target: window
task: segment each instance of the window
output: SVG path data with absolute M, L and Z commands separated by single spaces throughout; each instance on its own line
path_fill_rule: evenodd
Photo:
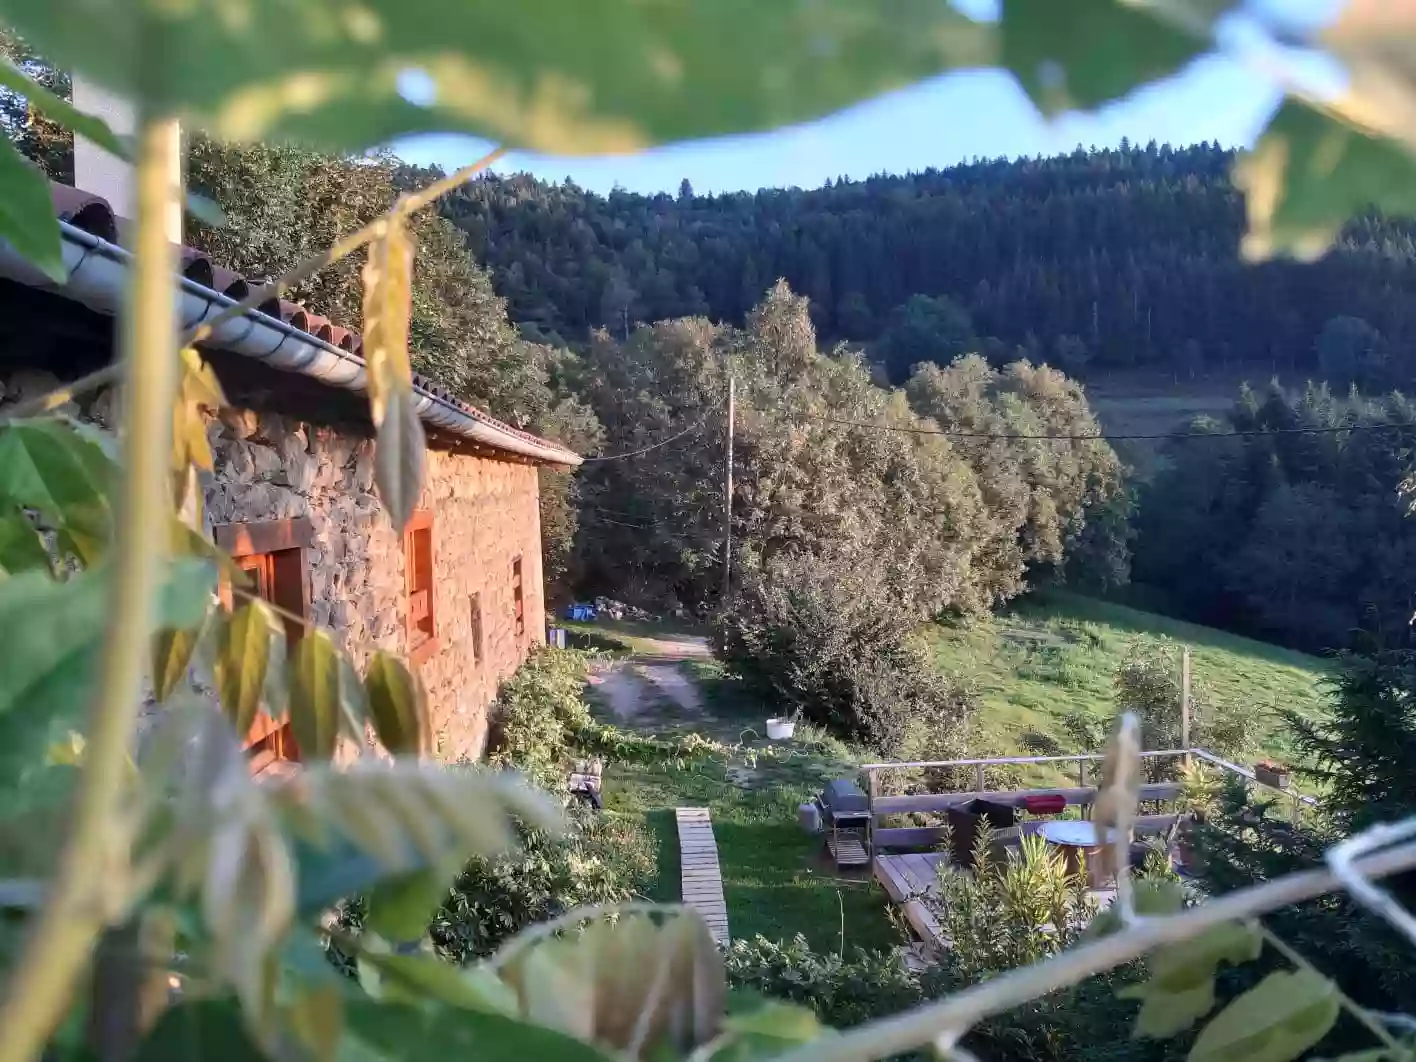
M 214 528 L 215 543 L 230 554 L 235 565 L 249 576 L 249 587 L 245 594 L 237 595 L 229 584 L 222 587 L 223 602 L 229 607 L 239 604 L 241 598 L 252 593 L 281 609 L 288 645 L 292 647 L 302 637 L 310 612 L 310 585 L 305 553 L 313 538 L 313 526 L 307 517 L 288 520 L 220 525 Z M 290 725 L 260 714 L 242 741 L 251 756 L 253 771 L 258 774 L 282 761 L 298 761 L 300 756 Z
M 433 563 L 432 516 L 427 510 L 414 513 L 405 531 L 404 547 L 408 600 L 408 653 L 413 662 L 420 663 L 435 654 L 438 649 L 433 582 Z
M 525 629 L 523 582 L 522 573 L 522 559 L 518 557 L 513 560 L 512 577 L 512 583 L 514 607 L 514 624 L 516 636 L 520 637 L 524 635 Z
M 478 592 L 470 595 L 470 627 L 472 646 L 473 664 L 478 665 L 482 664 L 484 650 L 483 641 L 481 596 Z

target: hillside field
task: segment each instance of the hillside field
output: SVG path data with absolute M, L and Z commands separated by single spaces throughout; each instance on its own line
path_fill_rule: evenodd
M 1115 675 L 1135 640 L 1164 638 L 1191 648 L 1196 689 L 1206 688 L 1220 711 L 1256 711 L 1272 721 L 1262 751 L 1278 758 L 1286 758 L 1290 749 L 1276 710 L 1287 707 L 1313 718 L 1325 712 L 1322 659 L 1208 628 L 1100 600 L 1059 592 L 1034 595 L 987 621 L 958 626 L 932 625 L 925 635 L 941 669 L 972 681 L 981 697 L 980 740 L 991 746 L 978 754 L 1019 755 L 1078 751 L 1061 722 L 1070 711 L 1100 714 L 1115 711 Z

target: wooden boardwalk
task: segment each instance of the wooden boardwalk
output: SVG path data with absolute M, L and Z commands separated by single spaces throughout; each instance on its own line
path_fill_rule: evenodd
M 675 811 L 681 859 L 682 900 L 701 914 L 717 942 L 725 947 L 729 942 L 728 922 L 716 845 L 709 808 L 678 807 Z

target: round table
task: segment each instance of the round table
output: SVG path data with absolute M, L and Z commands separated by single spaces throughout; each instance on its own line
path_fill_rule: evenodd
M 1041 824 L 1037 832 L 1049 843 L 1058 847 L 1069 871 L 1074 872 L 1079 868 L 1081 855 L 1085 855 L 1088 875 L 1092 888 L 1100 887 L 1101 878 L 1099 856 L 1104 845 L 1113 843 L 1116 835 L 1114 830 L 1106 829 L 1104 837 L 1093 822 L 1082 820 L 1050 820 Z

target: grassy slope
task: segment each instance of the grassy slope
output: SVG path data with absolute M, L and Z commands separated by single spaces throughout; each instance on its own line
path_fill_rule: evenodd
M 1192 647 L 1196 681 L 1207 686 L 1223 707 L 1270 712 L 1280 704 L 1308 714 L 1321 713 L 1320 660 L 1207 628 L 1076 595 L 1054 593 L 1022 603 L 988 622 L 965 628 L 933 627 L 927 633 L 941 668 L 972 677 L 983 699 L 979 755 L 1075 750 L 1059 722 L 1067 711 L 1109 712 L 1114 709 L 1114 677 L 1131 641 L 1140 636 L 1165 636 Z M 830 778 L 855 776 L 854 765 L 873 757 L 816 735 L 794 744 L 799 753 L 779 761 L 739 754 L 726 764 L 712 759 L 691 769 L 667 765 L 609 764 L 605 778 L 606 807 L 613 812 L 645 816 L 660 839 L 659 876 L 651 898 L 672 902 L 679 897 L 678 852 L 673 806 L 707 806 L 712 808 L 732 932 L 736 939 L 761 934 L 775 940 L 802 933 L 820 950 L 837 950 L 844 920 L 846 947 L 893 945 L 900 937 L 888 919 L 883 894 L 860 877 L 845 877 L 820 856 L 821 842 L 798 829 L 795 810 Z M 731 745 L 741 741 L 744 727 L 760 728 L 769 711 L 724 678 L 716 664 L 708 661 L 680 664 L 704 692 L 706 713 L 692 717 L 665 701 L 634 721 L 635 729 L 664 736 L 697 732 Z M 636 624 L 573 625 L 583 643 L 653 658 L 662 629 Z M 1039 784 L 1052 784 L 1062 776 L 1041 769 L 1024 773 Z M 1267 751 L 1284 756 L 1282 735 L 1274 732 Z M 748 732 L 745 750 L 767 745 Z
M 1317 658 L 1212 629 L 1081 596 L 1056 592 L 1021 603 L 990 621 L 967 627 L 933 627 L 927 634 L 941 668 L 973 679 L 983 698 L 983 737 L 994 755 L 1075 751 L 1059 721 L 1068 711 L 1106 712 L 1114 709 L 1114 677 L 1132 642 L 1140 636 L 1168 638 L 1191 647 L 1196 685 L 1209 688 L 1218 708 L 1260 712 L 1272 719 L 1278 707 L 1291 708 L 1311 717 L 1322 714 L 1324 701 L 1319 683 L 1323 662 Z M 1276 720 L 1263 750 L 1281 758 L 1287 753 L 1285 738 Z
M 852 750 L 829 738 L 818 736 L 794 743 L 794 753 L 784 760 L 737 755 L 728 762 L 706 760 L 689 769 L 670 764 L 641 765 L 610 762 L 605 771 L 604 794 L 607 811 L 644 815 L 660 841 L 659 876 L 652 899 L 675 902 L 679 896 L 677 835 L 671 808 L 678 806 L 708 806 L 712 811 L 732 937 L 750 940 L 756 933 L 778 941 L 802 932 L 817 949 L 835 952 L 840 946 L 843 928 L 846 948 L 891 946 L 901 938 L 888 919 L 885 896 L 862 874 L 847 877 L 821 857 L 822 841 L 803 832 L 797 824 L 797 806 L 819 791 L 827 778 L 854 777 L 853 763 L 864 762 Z M 697 732 L 731 745 L 737 743 L 748 725 L 761 729 L 767 711 L 724 679 L 715 664 L 695 662 L 681 665 L 705 693 L 706 714 L 690 719 L 674 706 L 660 702 L 653 712 L 635 719 L 634 729 L 663 736 Z M 767 745 L 748 733 L 745 750 Z

